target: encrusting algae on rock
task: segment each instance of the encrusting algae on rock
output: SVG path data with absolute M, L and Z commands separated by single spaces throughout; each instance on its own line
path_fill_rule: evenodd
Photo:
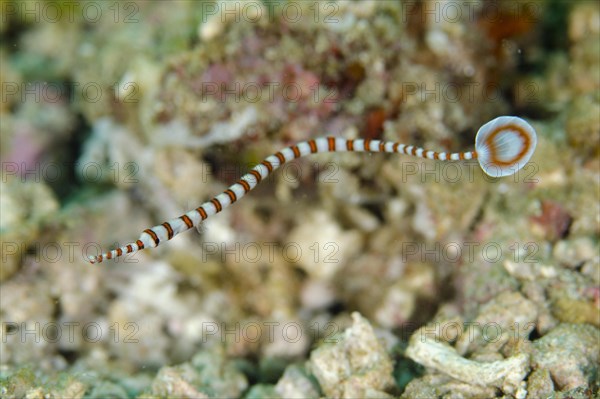
M 600 7 L 595 2 L 458 2 L 454 1 L 244 2 L 2 2 L 0 53 L 4 97 L 0 107 L 2 178 L 0 192 L 0 396 L 10 398 L 307 397 L 497 398 L 592 397 L 598 394 L 600 279 L 599 146 L 598 80 Z M 202 223 L 201 231 L 178 235 L 167 245 L 91 268 L 86 257 L 123 244 L 147 228 L 191 209 L 224 190 L 268 156 L 295 143 L 325 136 L 405 143 L 446 152 L 471 151 L 478 126 L 502 114 L 519 116 L 537 130 L 536 153 L 520 172 L 497 180 L 484 175 L 475 161 L 445 164 L 393 154 L 321 153 L 288 162 L 237 203 Z M 80 10 L 99 10 L 97 21 Z M 47 173 L 56 165 L 60 178 Z

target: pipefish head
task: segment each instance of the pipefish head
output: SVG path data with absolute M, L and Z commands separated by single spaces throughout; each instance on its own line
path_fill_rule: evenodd
M 476 136 L 476 141 L 475 145 L 477 158 L 481 167 L 486 174 L 493 177 L 499 177 L 512 175 L 522 168 L 530 159 L 534 151 L 537 144 L 537 137 L 536 132 L 532 126 L 524 120 L 518 117 L 512 116 L 501 116 L 483 125 L 479 130 Z

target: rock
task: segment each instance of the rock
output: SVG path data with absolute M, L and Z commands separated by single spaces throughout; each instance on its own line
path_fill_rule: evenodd
M 308 376 L 306 372 L 301 366 L 295 365 L 289 365 L 286 369 L 283 375 L 277 383 L 275 387 L 275 391 L 281 398 L 318 398 L 320 397 L 318 388 L 315 381 Z
M 597 327 L 600 327 L 600 311 L 594 303 L 588 301 L 575 299 L 564 296 L 561 296 L 556 299 L 552 306 L 552 312 L 555 317 L 562 322 L 569 323 L 586 323 L 591 324 Z
M 226 358 L 223 350 L 218 348 L 201 351 L 193 357 L 190 363 L 184 363 L 177 366 L 161 368 L 152 385 L 152 394 L 167 398 L 190 397 L 198 398 L 221 397 L 240 397 L 242 393 L 248 386 L 247 378 L 230 362 Z
M 182 365 L 173 367 L 162 367 L 152 384 L 152 394 L 168 398 L 185 397 L 204 398 L 208 399 L 208 395 L 200 391 L 200 378 L 196 370 L 190 364 L 186 363 Z
M 192 359 L 191 363 L 198 372 L 203 386 L 208 388 L 215 396 L 222 397 L 239 397 L 244 390 L 248 388 L 248 382 L 246 376 L 236 368 L 234 364 L 227 359 L 223 350 L 218 348 L 213 350 L 204 350 L 195 355 Z
M 446 397 L 453 398 L 470 399 L 491 398 L 496 395 L 497 389 L 493 387 L 483 387 L 467 384 L 453 379 L 447 376 L 439 374 L 434 374 L 415 379 L 409 383 L 401 397 L 403 399 L 424 399 Z
M 297 255 L 287 255 L 298 259 L 298 264 L 313 278 L 323 280 L 331 280 L 343 265 L 347 264 L 348 260 L 362 248 L 361 235 L 356 231 L 344 231 L 331 215 L 322 211 L 308 212 L 308 214 L 300 219 L 297 227 L 290 233 L 286 247 L 290 247 L 289 254 L 294 253 L 297 247 Z
M 582 324 L 563 324 L 559 325 L 533 344 L 532 364 L 535 369 L 545 368 L 549 371 L 557 387 L 561 390 L 569 390 L 578 387 L 588 387 L 599 361 L 600 347 L 600 330 L 590 325 Z
M 469 323 L 470 331 L 460 335 L 456 345 L 458 352 L 462 354 L 482 349 L 487 346 L 498 348 L 510 340 L 527 337 L 534 327 L 538 316 L 538 310 L 536 304 L 519 293 L 506 291 L 501 293 L 481 307 L 475 319 Z
M 422 328 L 413 334 L 405 355 L 416 362 L 453 378 L 476 386 L 501 388 L 504 393 L 513 395 L 520 389 L 521 383 L 529 371 L 529 356 L 524 353 L 519 353 L 506 359 L 490 362 L 477 362 L 460 356 L 455 349 L 429 334 Z
M 112 382 L 104 381 L 94 387 L 87 397 L 93 399 L 113 398 L 116 399 L 127 399 L 129 396 L 124 388 Z
M 353 325 L 342 333 L 335 343 L 322 346 L 312 352 L 310 358 L 309 369 L 318 381 L 325 397 L 346 398 L 353 398 L 385 395 L 383 391 L 390 389 L 395 385 L 392 376 L 393 366 L 392 361 L 375 335 L 369 322 L 356 312 L 352 313 Z
M 246 399 L 282 399 L 277 393 L 272 385 L 264 384 L 256 384 L 248 391 L 244 397 Z
M 550 374 L 547 369 L 537 369 L 532 372 L 529 377 L 527 381 L 527 386 L 528 394 L 527 398 L 546 398 L 551 397 L 554 392 L 554 385 Z

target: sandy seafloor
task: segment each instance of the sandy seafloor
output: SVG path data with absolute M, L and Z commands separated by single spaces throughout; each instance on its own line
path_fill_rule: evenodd
M 600 7 L 596 1 L 385 1 L 337 2 L 248 0 L 221 2 L 179 1 L 1 1 L 1 132 L 0 397 L 5 398 L 319 398 L 586 398 L 598 395 L 600 339 L 600 182 Z M 191 210 L 224 190 L 261 160 L 288 145 L 324 135 L 397 141 L 440 151 L 471 151 L 478 126 L 499 115 L 517 115 L 537 130 L 538 144 L 531 161 L 517 175 L 496 179 L 485 177 L 476 162 L 441 163 L 392 154 L 329 153 L 303 157 L 281 168 L 240 201 L 204 222 L 201 228 L 126 258 L 90 266 L 85 257 L 135 240 L 143 230 Z

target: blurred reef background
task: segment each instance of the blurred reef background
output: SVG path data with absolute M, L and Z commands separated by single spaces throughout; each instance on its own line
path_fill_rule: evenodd
M 294 1 L 1 1 L 0 210 L 0 396 L 4 398 L 316 398 L 320 397 L 371 398 L 588 398 L 598 394 L 600 339 L 600 7 L 598 1 Z M 475 163 L 440 164 L 389 154 L 333 153 L 304 157 L 282 168 L 239 202 L 203 223 L 203 228 L 127 258 L 91 266 L 85 257 L 137 239 L 142 230 L 184 213 L 216 195 L 267 156 L 295 142 L 325 135 L 398 141 L 441 151 L 471 151 L 478 126 L 501 114 L 525 117 L 538 131 L 538 147 L 529 165 L 514 177 L 487 179 Z

